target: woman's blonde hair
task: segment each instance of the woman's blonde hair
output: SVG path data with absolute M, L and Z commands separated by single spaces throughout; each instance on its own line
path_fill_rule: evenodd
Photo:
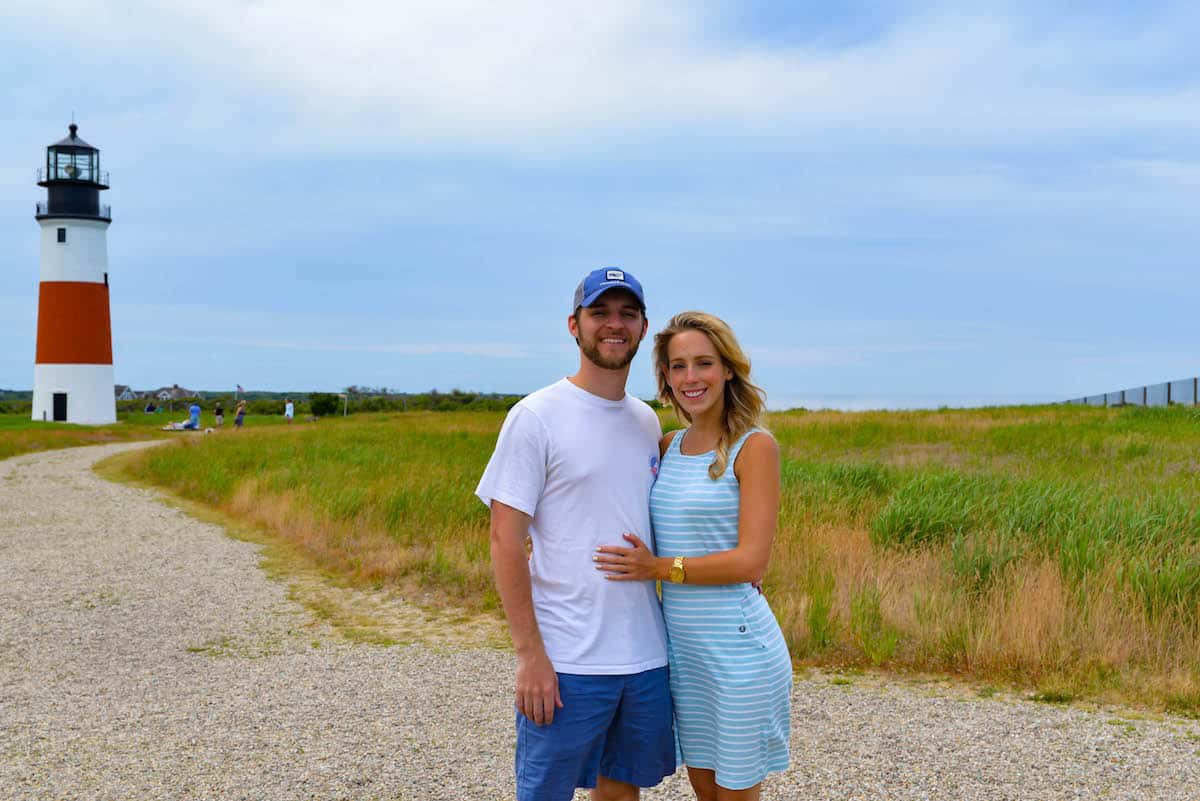
M 690 424 L 693 418 L 677 403 L 667 379 L 667 369 L 669 365 L 669 343 L 676 334 L 689 330 L 699 331 L 705 334 L 716 350 L 724 365 L 734 376 L 725 383 L 721 433 L 716 446 L 716 456 L 708 471 L 710 478 L 716 481 L 727 469 L 730 447 L 744 434 L 754 427 L 763 428 L 762 419 L 765 409 L 765 392 L 750 380 L 750 361 L 738 343 L 730 327 L 721 318 L 698 311 L 687 311 L 675 315 L 667 322 L 666 327 L 654 336 L 654 366 L 658 390 L 658 399 L 665 405 L 674 408 L 678 417 Z

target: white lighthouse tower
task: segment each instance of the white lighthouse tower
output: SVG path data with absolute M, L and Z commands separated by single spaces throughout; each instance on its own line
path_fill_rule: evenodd
M 108 189 L 108 175 L 100 170 L 99 150 L 78 137 L 76 124 L 70 124 L 68 137 L 47 147 L 45 166 L 37 171 L 38 185 L 47 189 L 47 200 L 37 204 L 35 217 L 41 228 L 40 278 L 32 419 L 85 424 L 113 423 L 116 419 L 109 298 L 106 232 L 111 222 L 110 207 L 100 205 L 99 191 Z

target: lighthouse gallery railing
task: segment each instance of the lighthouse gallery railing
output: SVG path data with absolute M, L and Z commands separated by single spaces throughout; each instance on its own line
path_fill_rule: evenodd
M 35 203 L 35 216 L 48 216 L 52 214 L 49 208 L 48 202 L 40 201 Z M 111 220 L 111 205 L 101 205 L 96 216 L 102 218 Z M 74 215 L 64 215 L 67 216 L 76 216 Z

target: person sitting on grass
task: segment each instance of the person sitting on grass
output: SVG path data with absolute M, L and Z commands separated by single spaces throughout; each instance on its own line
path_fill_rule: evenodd
M 197 402 L 193 401 L 189 408 L 189 420 L 182 426 L 186 430 L 199 430 L 200 426 L 200 422 L 201 408 Z

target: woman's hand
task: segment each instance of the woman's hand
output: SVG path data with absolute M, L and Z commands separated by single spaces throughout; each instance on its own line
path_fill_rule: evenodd
M 651 581 L 661 578 L 658 571 L 658 559 L 638 536 L 627 532 L 622 535 L 625 540 L 630 543 L 631 547 L 611 546 L 600 546 L 593 558 L 597 569 L 604 573 L 606 579 L 620 581 Z

